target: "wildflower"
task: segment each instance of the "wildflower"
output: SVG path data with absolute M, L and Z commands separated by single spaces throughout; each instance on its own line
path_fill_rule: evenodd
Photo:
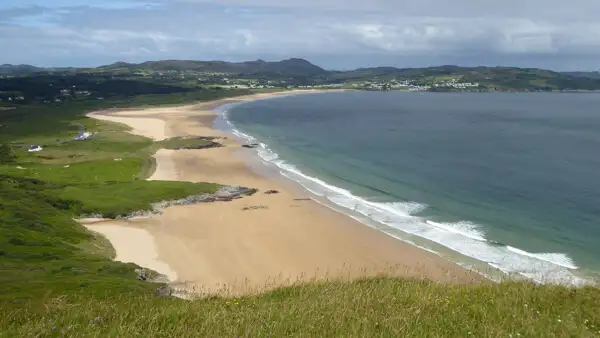
M 563 321 L 560 319 L 556 320 L 560 323 Z

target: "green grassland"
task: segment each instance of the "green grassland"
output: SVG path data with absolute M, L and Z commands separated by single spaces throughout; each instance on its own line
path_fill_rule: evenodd
M 60 108 L 27 106 L 0 113 L 0 337 L 196 337 L 269 336 L 326 337 L 330 336 L 379 337 L 429 336 L 434 337 L 600 337 L 600 289 L 593 287 L 577 288 L 516 283 L 469 285 L 446 285 L 427 281 L 380 277 L 354 281 L 336 281 L 305 283 L 238 298 L 210 297 L 191 301 L 156 297 L 153 292 L 160 284 L 136 280 L 136 265 L 113 262 L 114 251 L 106 239 L 90 232 L 73 220 L 82 214 L 99 213 L 107 217 L 125 215 L 133 211 L 150 209 L 151 203 L 216 190 L 219 186 L 209 183 L 145 181 L 151 167 L 150 154 L 160 148 L 197 144 L 208 140 L 173 139 L 155 143 L 148 139 L 129 134 L 123 125 L 87 119 L 84 114 L 92 108 L 87 104 L 71 103 Z M 95 134 L 87 141 L 70 141 L 82 127 Z M 137 102 L 160 104 L 172 100 L 165 97 L 156 102 L 148 98 L 133 97 L 124 106 Z M 45 145 L 41 153 L 28 153 L 24 147 L 31 143 Z
M 168 139 L 156 143 L 162 148 L 167 149 L 190 149 L 206 147 L 212 146 L 215 147 L 222 146 L 217 142 L 216 142 L 214 137 L 176 137 Z
M 61 107 L 22 106 L 10 111 L 3 111 L 0 119 L 0 228 L 0 306 L 5 309 L 23 306 L 28 302 L 35 308 L 45 306 L 38 298 L 47 295 L 64 295 L 73 292 L 84 292 L 92 297 L 131 291 L 150 292 L 157 286 L 136 281 L 135 265 L 112 262 L 109 258 L 114 255 L 106 240 L 90 232 L 73 220 L 81 215 L 100 214 L 106 217 L 123 216 L 139 210 L 152 210 L 151 204 L 160 201 L 177 199 L 192 195 L 215 192 L 219 186 L 211 183 L 148 181 L 143 180 L 150 172 L 150 155 L 162 146 L 146 138 L 129 134 L 125 125 L 95 120 L 85 117 L 86 112 L 98 107 L 96 103 L 70 103 Z M 83 141 L 72 140 L 82 129 L 94 133 L 90 139 Z M 27 152 L 28 144 L 41 144 L 44 150 L 36 153 Z M 164 97 L 159 103 L 171 101 L 169 97 Z M 119 105 L 115 100 L 104 104 Z
M 138 289 L 96 300 L 85 293 L 74 293 L 67 296 L 43 297 L 46 308 L 38 312 L 27 307 L 6 311 L 0 318 L 0 326 L 5 327 L 4 335 L 8 337 L 40 336 L 133 337 L 340 337 L 576 337 L 594 337 L 599 335 L 598 290 L 590 288 L 574 291 L 561 287 L 538 287 L 528 284 L 516 284 L 465 286 L 449 286 L 430 282 L 383 278 L 373 278 L 364 280 L 301 284 L 255 295 L 227 299 L 215 297 L 192 301 L 156 298 Z

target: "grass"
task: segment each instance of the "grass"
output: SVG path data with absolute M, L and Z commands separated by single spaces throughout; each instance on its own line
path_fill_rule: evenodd
M 174 137 L 162 141 L 157 144 L 162 148 L 167 149 L 196 149 L 206 147 L 217 147 L 221 145 L 214 141 L 215 137 Z
M 105 217 L 112 218 L 120 216 L 125 216 L 139 210 L 152 210 L 151 204 L 164 200 L 174 200 L 203 193 L 215 193 L 220 185 L 208 183 L 172 182 L 156 181 L 134 181 L 132 182 L 108 182 L 104 184 L 96 185 L 92 184 L 88 185 L 68 186 L 58 190 L 56 195 L 65 200 L 76 200 L 82 203 L 73 209 L 79 215 L 99 214 Z
M 86 182 L 95 183 L 103 183 L 111 181 L 126 182 L 132 181 L 140 178 L 140 167 L 144 164 L 144 159 L 140 157 L 131 157 L 118 160 L 113 159 L 89 161 L 65 165 L 61 164 L 48 164 L 25 162 L 19 162 L 13 165 L 7 166 L 0 166 L 0 173 L 16 176 L 29 178 L 33 178 L 55 183 L 69 183 L 78 184 Z
M 81 204 L 79 200 L 70 200 L 62 199 L 53 192 L 57 185 L 37 180 L 6 176 L 0 176 L 0 287 L 3 291 L 0 295 L 0 307 L 11 307 L 12 303 L 20 304 L 24 301 L 43 296 L 85 290 L 95 293 L 103 294 L 111 289 L 125 291 L 131 289 L 147 290 L 148 286 L 135 282 L 134 265 L 126 265 L 113 262 L 100 255 L 94 255 L 81 247 L 95 241 L 91 233 L 73 220 L 73 206 Z
M 0 309 L 18 309 L 28 304 L 35 308 L 43 308 L 47 305 L 40 298 L 84 292 L 88 297 L 102 298 L 108 295 L 135 293 L 140 295 L 151 293 L 158 285 L 136 281 L 135 264 L 124 264 L 111 261 L 114 251 L 106 239 L 90 232 L 72 219 L 84 214 L 101 214 L 107 217 L 117 217 L 141 210 L 150 210 L 152 203 L 216 191 L 219 185 L 207 183 L 148 181 L 143 180 L 149 173 L 152 163 L 150 154 L 160 147 L 148 139 L 129 134 L 123 125 L 89 119 L 83 115 L 89 110 L 77 103 L 59 108 L 28 106 L 5 112 L 0 118 L 0 141 L 3 159 L 0 165 L 0 290 Z M 95 134 L 91 139 L 84 141 L 72 141 L 82 128 Z M 38 153 L 27 153 L 27 144 L 43 144 L 44 150 Z
M 115 259 L 116 255 L 116 252 L 109 240 L 103 235 L 98 233 L 92 233 L 88 238 L 88 240 L 80 243 L 78 246 L 82 251 L 91 255 L 97 256 L 101 256 L 111 260 Z
M 600 289 L 595 287 L 573 289 L 569 287 L 520 283 L 465 285 L 446 285 L 424 281 L 382 277 L 353 281 L 334 281 L 300 284 L 237 298 L 211 297 L 191 301 L 157 298 L 152 293 L 160 284 L 137 281 L 136 265 L 113 262 L 115 252 L 106 238 L 90 232 L 72 219 L 83 213 L 98 213 L 113 217 L 151 208 L 151 203 L 216 190 L 217 184 L 202 183 L 144 181 L 152 167 L 151 153 L 159 148 L 206 144 L 207 140 L 176 138 L 154 143 L 150 140 L 128 134 L 123 126 L 84 118 L 83 113 L 87 110 L 69 106 L 64 110 L 45 110 L 34 107 L 12 110 L 0 119 L 0 143 L 11 143 L 11 149 L 3 148 L 3 161 L 0 167 L 0 337 L 59 336 L 111 337 L 274 336 L 325 337 L 329 336 L 384 337 L 422 336 L 445 337 L 589 337 L 600 336 Z M 55 140 L 69 139 L 78 132 L 78 124 L 95 133 L 89 141 L 60 143 Z M 43 143 L 48 145 L 42 153 L 28 154 L 18 144 L 28 142 Z M 51 131 L 29 121 L 37 116 Z
M 0 326 L 6 327 L 5 336 L 47 336 L 63 334 L 69 336 L 116 337 L 150 336 L 155 337 L 243 337 L 282 337 L 286 336 L 307 337 L 414 337 L 592 337 L 600 335 L 599 289 L 587 288 L 574 291 L 565 288 L 548 286 L 541 287 L 530 284 L 513 284 L 466 286 L 449 286 L 430 282 L 383 278 L 373 278 L 350 282 L 331 282 L 297 285 L 246 297 L 225 299 L 217 297 L 193 301 L 170 299 L 160 299 L 150 296 L 119 295 L 101 300 L 91 299 L 84 294 L 44 299 L 48 307 L 40 311 L 23 308 L 18 311 L 4 310 L 0 317 Z
M 147 107 L 152 107 L 163 106 L 161 107 L 176 106 L 201 101 L 207 101 L 220 99 L 250 94 L 254 92 L 254 91 L 240 89 L 211 89 L 213 88 L 195 91 L 169 94 L 158 94 L 140 95 L 133 97 L 129 97 L 117 100 L 111 100 L 119 107 L 138 107 L 142 108 Z

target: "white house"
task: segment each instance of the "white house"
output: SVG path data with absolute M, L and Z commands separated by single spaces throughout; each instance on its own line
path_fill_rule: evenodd
M 86 140 L 93 134 L 89 132 L 84 132 L 80 134 L 76 137 L 75 136 L 75 140 Z
M 38 152 L 42 150 L 42 147 L 38 145 L 31 145 L 28 150 L 28 152 Z

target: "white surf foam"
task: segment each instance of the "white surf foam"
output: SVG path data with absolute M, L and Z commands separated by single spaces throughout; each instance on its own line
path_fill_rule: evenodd
M 247 142 L 252 143 L 256 141 L 257 140 L 253 137 L 240 131 L 237 129 L 233 129 L 231 130 L 232 134 L 233 134 L 239 138 L 242 139 Z
M 507 245 L 507 249 L 518 254 L 527 256 L 562 266 L 569 269 L 577 269 L 577 267 L 572 259 L 566 255 L 561 253 L 547 253 L 533 254 Z
M 264 143 L 259 143 L 259 147 L 255 148 L 259 157 L 267 164 L 278 166 L 282 175 L 297 182 L 310 192 L 326 199 L 335 205 L 392 228 L 382 232 L 404 241 L 401 232 L 420 237 L 439 244 L 461 254 L 486 263 L 490 266 L 508 274 L 524 276 L 538 283 L 557 283 L 578 286 L 590 282 L 573 274 L 572 270 L 579 269 L 571 258 L 562 253 L 533 253 L 488 241 L 482 228 L 476 224 L 466 221 L 452 223 L 434 222 L 414 215 L 424 210 L 428 206 L 414 202 L 374 202 L 352 194 L 349 190 L 329 184 L 321 179 L 307 175 L 293 165 L 283 160 Z M 257 138 L 242 132 L 229 123 L 232 127 L 231 132 L 245 142 L 258 143 Z M 362 223 L 372 227 L 369 223 L 355 216 L 349 215 Z M 223 111 L 223 118 L 227 120 L 226 111 Z M 419 246 L 434 253 L 433 250 Z M 397 233 L 393 229 L 401 231 Z
M 474 224 L 470 222 L 465 221 L 454 223 L 439 223 L 427 220 L 426 223 L 433 226 L 446 231 L 459 234 L 472 239 L 484 242 L 488 241 L 484 237 L 483 231 Z

